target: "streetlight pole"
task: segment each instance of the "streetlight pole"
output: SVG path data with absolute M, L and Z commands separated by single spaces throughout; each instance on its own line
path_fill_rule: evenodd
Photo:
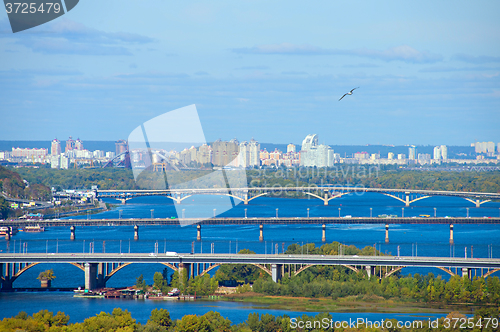
M 402 209 L 402 218 L 404 218 L 404 206 Z
M 216 209 L 213 209 L 213 216 L 215 219 L 216 215 Z
M 372 209 L 370 206 L 370 218 L 372 218 Z
M 436 218 L 436 210 L 437 210 L 435 206 L 434 208 L 434 218 Z
M 184 220 L 185 216 L 185 209 L 182 209 L 182 217 Z
M 247 208 L 244 209 L 245 213 L 245 218 L 247 218 Z
M 307 208 L 307 218 L 309 218 L 309 212 L 310 208 Z M 500 209 L 499 208 L 499 210 L 500 210 Z
M 151 211 L 151 219 L 154 219 L 154 209 L 149 210 Z
M 276 208 L 276 218 L 278 218 L 278 208 Z
M 469 208 L 466 208 L 467 214 L 467 218 L 469 218 Z
M 122 217 L 122 210 L 119 210 L 119 219 L 123 218 Z
M 339 219 L 341 216 L 341 208 L 340 207 L 338 208 L 339 214 Z

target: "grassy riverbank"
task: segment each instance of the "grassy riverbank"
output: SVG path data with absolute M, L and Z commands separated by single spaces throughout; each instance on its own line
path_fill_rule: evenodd
M 459 304 L 429 303 L 413 301 L 403 301 L 388 299 L 374 295 L 368 296 L 351 296 L 334 300 L 330 298 L 306 298 L 302 297 L 270 296 L 251 292 L 240 294 L 232 294 L 224 297 L 230 301 L 249 303 L 256 305 L 260 305 L 264 308 L 297 311 L 324 312 L 363 312 L 386 313 L 448 313 L 452 311 L 459 312 L 465 314 L 473 314 L 475 308 L 480 307 L 472 304 Z

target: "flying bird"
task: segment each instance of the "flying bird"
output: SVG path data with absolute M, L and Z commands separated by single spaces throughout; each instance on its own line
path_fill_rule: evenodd
M 351 90 L 350 91 L 350 92 L 344 94 L 339 100 L 339 101 L 343 99 L 346 95 L 352 95 L 354 90 L 360 88 L 358 87 L 356 88 L 355 88 Z

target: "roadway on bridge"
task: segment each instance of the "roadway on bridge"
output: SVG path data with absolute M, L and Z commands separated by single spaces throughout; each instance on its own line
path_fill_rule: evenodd
M 430 217 L 426 218 L 418 217 L 399 217 L 389 218 L 367 217 L 308 217 L 283 217 L 273 218 L 212 218 L 208 219 L 196 218 L 182 218 L 178 219 L 166 218 L 159 218 L 101 219 L 84 219 L 40 220 L 7 220 L 0 223 L 5 226 L 20 227 L 37 225 L 45 227 L 72 226 L 108 226 L 163 225 L 190 225 L 194 224 L 211 225 L 256 225 L 263 224 L 267 225 L 280 224 L 500 224 L 500 217 Z
M 179 253 L 173 254 L 157 253 L 75 253 L 0 253 L 0 263 L 31 263 L 35 262 L 44 263 L 167 263 L 175 264 L 182 263 L 243 264 L 292 264 L 315 265 L 340 265 L 363 266 L 399 266 L 422 267 L 446 267 L 500 269 L 500 259 L 443 257 L 379 256 L 308 255 L 264 254 L 197 254 Z

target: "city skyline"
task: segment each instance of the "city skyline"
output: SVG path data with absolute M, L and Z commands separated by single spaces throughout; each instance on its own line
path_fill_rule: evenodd
M 487 1 L 480 6 L 466 1 L 421 2 L 409 5 L 400 2 L 374 3 L 362 0 L 358 4 L 321 2 L 306 8 L 298 1 L 278 1 L 272 5 L 264 1 L 241 2 L 238 6 L 217 0 L 210 3 L 167 3 L 151 0 L 142 5 L 132 1 L 111 1 L 104 3 L 91 0 L 80 4 L 63 17 L 32 29 L 12 34 L 6 14 L 0 14 L 0 107 L 1 111 L 0 140 L 52 140 L 54 132 L 87 140 L 114 140 L 118 137 L 126 137 L 138 125 L 161 114 L 187 105 L 196 104 L 207 141 L 229 140 L 236 136 L 259 137 L 261 142 L 300 143 L 306 133 L 316 133 L 328 144 L 467 145 L 475 141 L 500 141 L 500 33 L 500 23 L 495 15 L 500 9 L 499 2 Z M 355 94 L 338 102 L 343 93 L 359 86 Z

